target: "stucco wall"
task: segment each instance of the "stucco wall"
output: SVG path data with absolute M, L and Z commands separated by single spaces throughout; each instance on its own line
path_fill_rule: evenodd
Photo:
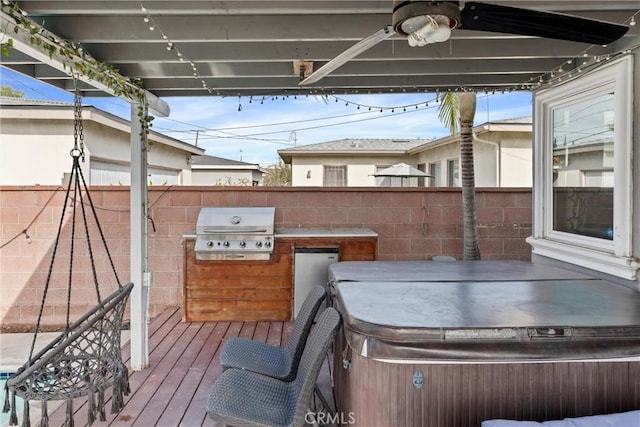
M 0 185 L 58 185 L 62 183 L 64 174 L 70 172 L 71 166 L 70 151 L 74 146 L 73 125 L 72 120 L 61 120 L 61 112 L 50 119 L 16 118 L 8 118 L 0 120 L 2 139 L 0 146 Z M 89 165 L 92 159 L 123 165 L 130 165 L 130 136 L 127 130 L 118 129 L 85 119 L 83 130 L 86 162 L 81 164 L 85 178 L 90 181 Z M 149 145 L 148 158 L 149 167 L 172 171 L 183 175 L 181 184 L 190 184 L 188 175 L 182 174 L 191 168 L 188 163 L 189 153 L 151 140 Z M 28 165 L 39 165 L 35 169 Z
M 181 306 L 182 262 L 181 240 L 184 233 L 194 230 L 199 211 L 202 206 L 274 206 L 276 210 L 276 228 L 306 227 L 319 228 L 363 227 L 372 229 L 379 234 L 378 259 L 383 260 L 425 260 L 443 254 L 462 257 L 462 218 L 461 195 L 458 189 L 393 188 L 345 188 L 185 187 L 152 187 L 149 192 L 150 209 L 149 236 L 149 266 L 155 275 L 150 300 L 150 311 L 152 316 L 169 306 Z M 6 187 L 0 187 L 0 245 L 7 245 L 0 250 L 0 282 L 3 288 L 0 303 L 0 320 L 3 325 L 34 324 L 45 284 L 64 197 L 63 192 L 55 187 Z M 524 239 L 531 234 L 531 191 L 526 189 L 479 189 L 477 195 L 480 244 L 483 259 L 530 260 L 530 249 Z M 129 281 L 129 187 L 92 187 L 91 194 L 121 282 Z M 68 238 L 61 241 L 49 291 L 51 298 L 45 309 L 43 322 L 50 324 L 62 323 L 66 299 L 70 247 Z M 75 314 L 83 313 L 95 303 L 89 258 L 81 233 L 74 256 L 74 297 L 72 305 Z M 114 288 L 114 281 L 110 274 L 110 265 L 99 244 L 100 240 L 93 227 L 89 229 L 95 238 L 94 257 L 104 294 Z M 65 234 L 70 228 L 66 216 L 64 227 Z M 26 229 L 30 239 L 20 232 Z
M 484 134 L 481 139 L 474 139 L 474 160 L 475 184 L 479 187 L 532 187 L 532 148 L 531 133 L 513 132 L 507 133 L 493 132 Z M 441 181 L 443 186 L 447 185 L 448 170 L 447 169 L 447 160 L 459 158 L 459 143 L 457 142 L 430 149 L 419 154 L 417 163 L 434 163 L 440 160 L 441 168 Z
M 1 119 L 0 124 L 2 139 L 0 146 L 0 184 L 23 185 L 47 185 L 62 184 L 64 171 L 71 171 L 71 160 L 69 152 L 73 146 L 73 128 L 62 124 L 58 121 L 48 120 L 45 125 L 28 120 L 7 120 Z M 83 166 L 83 173 L 88 177 L 88 168 Z M 41 165 L 35 169 L 31 165 Z
M 355 155 L 351 157 L 343 156 L 294 157 L 292 160 L 292 186 L 297 187 L 314 187 L 323 185 L 323 178 L 324 166 L 347 166 L 347 183 L 349 187 L 376 187 L 376 179 L 373 175 L 376 171 L 376 166 L 391 166 L 398 163 L 404 162 L 412 165 L 416 161 L 409 156 L 373 156 L 364 154 L 357 156 Z

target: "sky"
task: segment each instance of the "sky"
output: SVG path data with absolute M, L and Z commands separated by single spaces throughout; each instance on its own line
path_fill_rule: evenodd
M 170 105 L 171 113 L 168 118 L 155 118 L 152 123 L 153 130 L 205 149 L 208 155 L 267 166 L 280 160 L 276 150 L 346 138 L 434 139 L 449 135 L 449 130 L 442 125 L 437 114 L 438 105 L 435 93 L 403 94 L 388 94 L 336 95 L 327 98 L 312 96 L 266 97 L 172 97 L 162 98 Z M 532 96 L 530 92 L 497 93 L 478 93 L 475 125 L 492 121 L 532 115 Z M 25 93 L 25 98 L 42 100 L 73 102 L 73 94 L 58 89 L 0 66 L 0 85 L 7 85 Z M 83 104 L 93 106 L 130 120 L 130 104 L 116 98 L 91 98 L 83 98 Z

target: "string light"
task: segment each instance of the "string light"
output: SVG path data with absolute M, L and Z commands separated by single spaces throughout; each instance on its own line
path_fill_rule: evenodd
M 140 11 L 144 14 L 143 21 L 148 24 L 149 31 L 154 32 L 156 29 L 160 34 L 163 40 L 167 41 L 166 50 L 169 51 L 174 51 L 180 62 L 187 62 L 191 65 L 193 72 L 193 77 L 201 82 L 203 89 L 213 94 L 213 91 L 207 84 L 205 79 L 200 74 L 195 63 L 184 55 L 170 38 L 167 33 L 165 33 L 151 15 L 148 8 L 144 6 L 144 4 L 140 2 Z

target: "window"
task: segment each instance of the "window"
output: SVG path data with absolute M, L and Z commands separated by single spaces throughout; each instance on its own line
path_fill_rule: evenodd
M 418 177 L 418 186 L 421 187 L 425 187 L 426 179 L 426 177 Z M 424 163 L 422 163 L 417 165 L 417 169 L 423 172 L 427 173 L 427 168 L 426 170 L 427 165 Z
M 438 187 L 442 186 L 441 169 L 441 163 L 439 160 L 438 162 L 430 163 L 428 166 L 428 174 L 430 175 L 429 180 L 429 187 Z
M 450 187 L 459 187 L 461 184 L 460 180 L 459 165 L 459 159 L 451 159 L 447 161 L 447 185 Z
M 332 187 L 347 187 L 347 166 L 324 166 L 323 182 L 323 186 Z
M 631 257 L 632 215 L 632 103 L 633 83 L 631 58 L 624 58 L 562 86 L 539 92 L 535 97 L 535 138 L 536 146 L 534 162 L 534 224 L 533 235 L 528 241 L 536 254 L 583 266 L 619 277 L 634 279 L 640 264 Z

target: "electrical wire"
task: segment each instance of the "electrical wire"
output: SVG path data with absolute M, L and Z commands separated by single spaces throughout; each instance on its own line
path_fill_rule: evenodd
M 320 129 L 331 127 L 344 125 L 348 124 L 364 122 L 365 121 L 376 120 L 384 118 L 394 117 L 400 115 L 417 112 L 422 110 L 415 109 L 404 111 L 396 113 L 388 114 L 383 116 L 373 117 L 356 120 L 346 121 L 338 123 L 307 127 L 305 128 L 298 128 L 279 131 L 275 131 L 258 133 L 246 135 L 237 135 L 240 139 L 258 136 L 267 135 L 277 134 L 282 133 L 289 133 L 293 131 L 298 131 Z M 229 137 L 211 136 L 209 137 L 201 137 L 201 139 L 229 139 Z

